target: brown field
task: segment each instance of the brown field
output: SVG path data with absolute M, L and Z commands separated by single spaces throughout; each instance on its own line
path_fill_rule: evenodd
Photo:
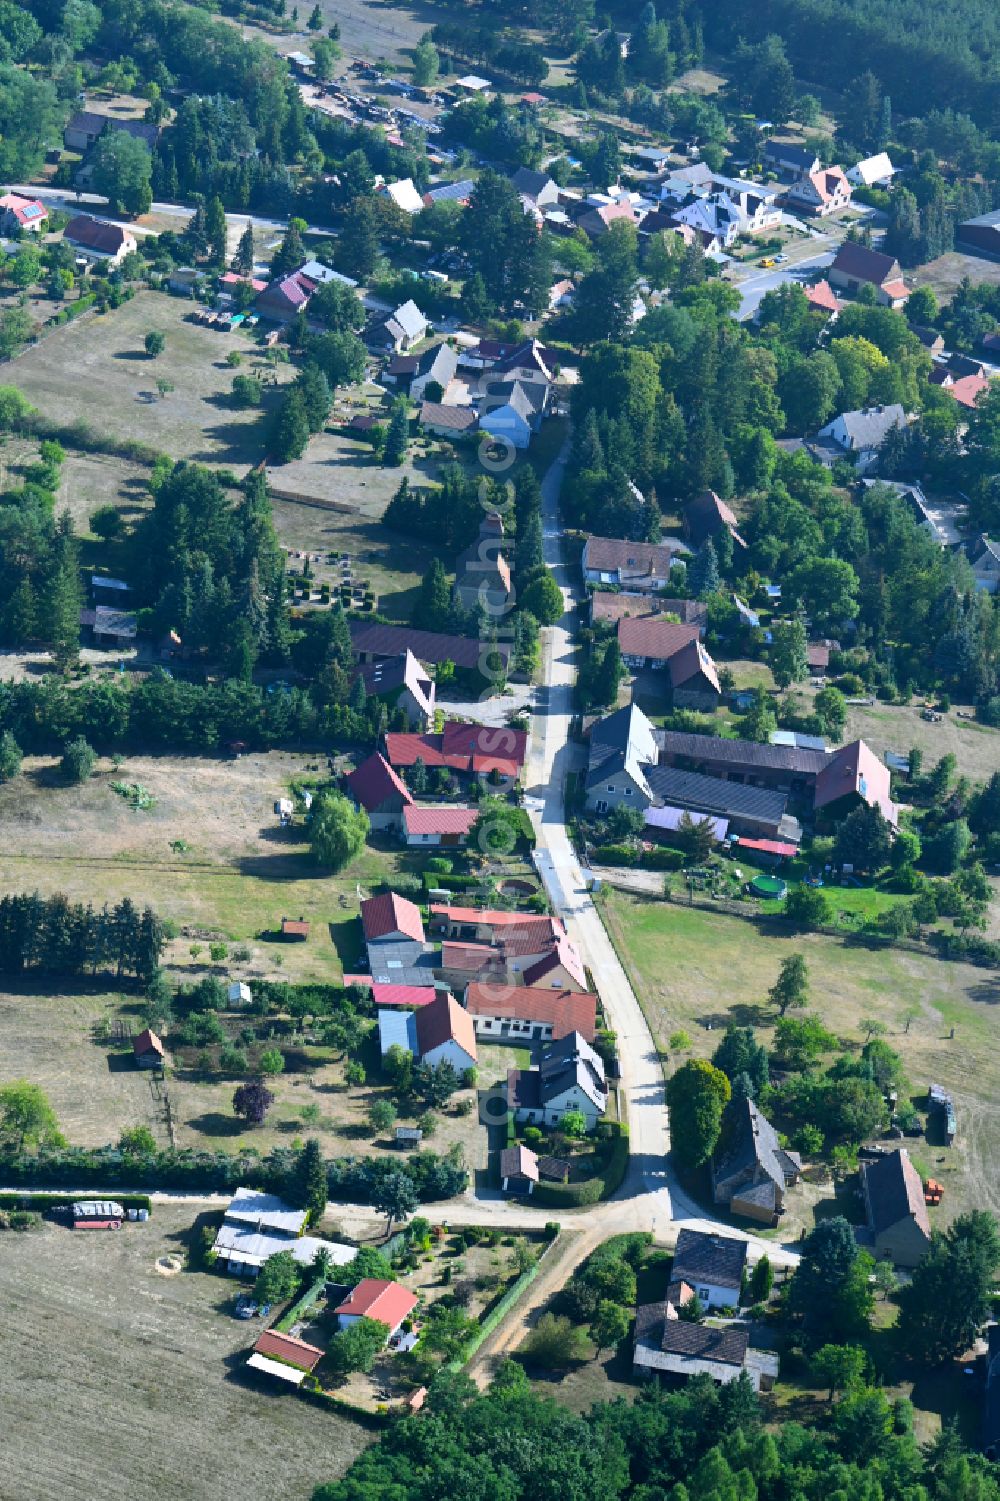
M 260 411 L 236 409 L 230 399 L 233 371 L 225 364 L 226 354 L 235 349 L 245 356 L 244 370 L 253 366 L 256 347 L 241 334 L 217 332 L 188 321 L 192 302 L 153 292 L 142 292 L 110 313 L 70 324 L 22 355 L 10 368 L 10 378 L 44 414 L 61 422 L 86 421 L 98 432 L 140 440 L 174 457 L 227 466 L 242 472 L 262 457 L 264 448 Z M 166 334 L 165 352 L 155 360 L 144 355 L 143 338 L 150 329 Z M 160 399 L 155 382 L 161 377 L 172 381 L 175 390 Z M 278 381 L 292 379 L 291 366 L 278 366 Z
M 916 286 L 930 285 L 941 301 L 949 301 L 954 294 L 963 278 L 968 277 L 974 282 L 1000 283 L 1000 264 L 980 257 L 952 251 L 910 273 Z
M 6 1501 L 49 1501 L 60 1495 L 95 1501 L 117 1494 L 144 1501 L 214 1501 L 221 1495 L 256 1495 L 264 1501 L 306 1501 L 317 1483 L 340 1476 L 370 1440 L 360 1427 L 295 1396 L 244 1383 L 239 1372 L 256 1328 L 230 1317 L 232 1287 L 218 1276 L 187 1271 L 165 1278 L 153 1269 L 158 1256 L 182 1251 L 195 1214 L 190 1206 L 162 1206 L 146 1225 L 133 1225 L 116 1234 L 83 1233 L 49 1225 L 37 1233 L 5 1236 L 0 1282 L 6 1313 L 0 1333 L 0 1399 L 4 1412 L 4 1451 L 0 1463 L 0 1490 Z
M 603 907 L 610 932 L 630 974 L 668 1068 L 688 1056 L 711 1056 L 727 1023 L 753 1024 L 769 1044 L 775 1015 L 766 998 L 784 956 L 802 951 L 809 965 L 811 1005 L 831 1031 L 853 1048 L 861 1047 L 861 1018 L 874 1017 L 888 1026 L 887 1042 L 901 1054 L 914 1096 L 923 1096 L 930 1081 L 939 1082 L 954 1095 L 959 1132 L 953 1149 L 914 1140 L 910 1150 L 946 1187 L 941 1215 L 946 1221 L 971 1206 L 1000 1210 L 1000 1190 L 994 1165 L 1000 1142 L 999 1072 L 995 1046 L 995 1009 L 1000 1000 L 1000 987 L 989 970 L 899 950 L 870 948 L 826 935 L 784 933 L 728 914 L 628 896 L 612 890 Z M 669 1037 L 676 1029 L 686 1029 L 692 1040 L 691 1054 L 669 1056 Z M 906 1031 L 908 1010 L 915 1012 Z
M 922 750 L 924 770 L 928 769 L 945 754 L 954 754 L 957 760 L 958 772 L 974 781 L 985 781 L 1000 766 L 1000 732 L 971 720 L 959 720 L 954 708 L 961 707 L 972 713 L 968 706 L 954 706 L 939 724 L 926 721 L 920 717 L 920 706 L 915 702 L 907 706 L 877 703 L 870 707 L 849 707 L 844 740 L 862 737 L 880 756 L 889 750 L 906 756 L 913 746 Z

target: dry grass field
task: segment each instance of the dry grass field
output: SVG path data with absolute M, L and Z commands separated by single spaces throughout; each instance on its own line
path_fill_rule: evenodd
M 338 980 L 342 969 L 338 942 L 350 964 L 356 958 L 358 894 L 390 876 L 399 857 L 393 851 L 368 848 L 336 878 L 322 874 L 311 859 L 301 823 L 279 830 L 272 806 L 294 777 L 319 763 L 300 754 L 271 752 L 227 762 L 191 757 L 129 757 L 117 773 L 102 759 L 96 775 L 83 786 L 66 786 L 55 776 L 52 761 L 28 757 L 22 777 L 0 788 L 0 822 L 5 830 L 0 856 L 0 885 L 9 890 L 61 891 L 77 901 L 114 902 L 128 894 L 137 904 L 149 904 L 178 924 L 234 941 L 254 942 L 256 971 L 276 978 Z M 314 924 L 308 942 L 291 944 L 253 941 L 279 926 L 282 916 L 304 917 Z M 138 783 L 156 799 L 150 811 L 135 811 L 111 789 L 112 781 Z M 168 964 L 184 963 L 188 939 L 181 938 L 168 950 Z M 171 848 L 180 839 L 189 846 L 183 853 Z
M 107 315 L 72 323 L 25 353 L 10 368 L 10 378 L 43 413 L 62 422 L 87 421 L 96 431 L 143 441 L 177 459 L 190 459 L 243 471 L 263 455 L 263 434 L 258 424 L 261 410 L 236 409 L 230 398 L 233 372 L 226 364 L 226 355 L 234 349 L 245 356 L 244 370 L 256 363 L 255 346 L 237 333 L 224 333 L 189 322 L 192 302 L 153 292 L 143 292 Z M 157 359 L 150 359 L 143 351 L 144 335 L 152 330 L 164 333 L 167 347 Z M 155 384 L 161 378 L 171 381 L 174 390 L 161 399 Z M 292 379 L 291 366 L 278 366 L 278 381 Z
M 150 1221 L 115 1234 L 84 1234 L 49 1225 L 36 1234 L 6 1235 L 0 1265 L 0 1298 L 6 1311 L 0 1334 L 0 1405 L 4 1414 L 4 1440 L 0 1463 L 0 1492 L 7 1501 L 51 1501 L 59 1495 L 94 1501 L 121 1494 L 133 1501 L 216 1501 L 219 1496 L 258 1496 L 263 1501 L 306 1501 L 317 1483 L 340 1476 L 370 1439 L 351 1421 L 286 1394 L 245 1383 L 240 1373 L 256 1328 L 231 1317 L 232 1286 L 212 1274 L 186 1272 L 167 1278 L 155 1271 L 157 1257 L 182 1251 L 194 1215 L 190 1206 L 157 1207 Z
M 890 750 L 905 755 L 914 747 L 921 749 L 925 771 L 946 753 L 954 754 L 958 764 L 958 772 L 974 781 L 985 781 L 1000 766 L 1000 732 L 971 720 L 958 720 L 954 708 L 938 723 L 925 722 L 920 716 L 920 708 L 916 703 L 906 706 L 878 703 L 870 707 L 849 707 L 845 741 L 861 736 L 879 756 Z
M 609 892 L 604 903 L 604 917 L 666 1059 L 671 1032 L 685 1028 L 692 1039 L 691 1056 L 711 1056 L 727 1023 L 752 1024 L 769 1043 L 775 1014 L 765 1000 L 784 956 L 801 951 L 808 961 L 812 1007 L 831 1031 L 850 1045 L 861 1046 L 861 1018 L 874 1017 L 888 1026 L 888 1043 L 902 1055 L 914 1096 L 924 1093 L 929 1082 L 939 1082 L 954 1095 L 959 1134 L 952 1150 L 915 1142 L 911 1148 L 946 1186 L 942 1215 L 947 1221 L 967 1207 L 984 1207 L 1000 1212 L 1000 1187 L 995 1158 L 1000 1146 L 1000 1068 L 996 1054 L 996 1008 L 1000 1001 L 1000 985 L 989 970 L 892 949 L 874 949 L 818 934 L 794 934 L 764 929 L 742 918 Z M 907 1032 L 907 1011 L 915 1011 Z
M 1000 265 L 984 258 L 952 251 L 914 270 L 911 274 L 916 286 L 929 285 L 941 301 L 950 301 L 962 280 L 967 277 L 977 283 L 985 282 L 994 283 L 1000 282 Z

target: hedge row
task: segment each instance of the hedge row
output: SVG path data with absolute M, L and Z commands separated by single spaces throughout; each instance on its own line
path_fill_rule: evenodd
M 521 1274 L 480 1321 L 475 1332 L 463 1347 L 461 1355 L 449 1362 L 447 1370 L 458 1370 L 470 1360 L 486 1339 L 498 1326 L 506 1315 L 539 1274 L 542 1260 L 555 1243 L 554 1237 L 546 1245 L 533 1265 Z
M 621 1186 L 627 1171 L 629 1158 L 629 1139 L 624 1134 L 615 1139 L 610 1149 L 604 1169 L 598 1176 L 578 1183 L 537 1183 L 533 1196 L 534 1202 L 552 1207 L 571 1208 L 594 1204 L 611 1195 Z
M 0 1210 L 17 1210 L 22 1209 L 40 1211 L 56 1207 L 68 1207 L 79 1201 L 80 1196 L 39 1192 L 13 1193 L 5 1192 L 0 1194 Z M 153 1203 L 148 1195 L 122 1194 L 116 1193 L 115 1200 L 126 1209 L 144 1209 L 151 1212 Z
M 98 296 L 94 293 L 87 293 L 71 303 L 66 305 L 57 313 L 47 321 L 47 326 L 59 326 L 74 320 L 84 312 L 95 305 Z
M 631 845 L 606 845 L 595 848 L 592 852 L 593 861 L 600 865 L 632 868 L 636 867 L 656 871 L 674 871 L 682 869 L 687 861 L 682 851 L 668 847 L 661 847 L 641 851 Z

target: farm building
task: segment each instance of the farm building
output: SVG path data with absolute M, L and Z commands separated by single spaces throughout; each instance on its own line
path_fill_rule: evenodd
M 166 1054 L 164 1047 L 160 1039 L 152 1030 L 147 1028 L 133 1040 L 133 1052 L 136 1063 L 141 1068 L 162 1068 Z
M 344 1265 L 354 1258 L 356 1248 L 301 1234 L 307 1218 L 306 1212 L 294 1209 L 277 1196 L 241 1186 L 237 1189 L 226 1211 L 212 1248 L 219 1262 L 233 1275 L 255 1277 L 267 1259 L 278 1252 L 289 1251 L 300 1265 L 310 1266 L 320 1248 L 325 1250 L 334 1265 Z
M 465 995 L 465 1007 L 474 1020 L 477 1036 L 487 1040 L 544 1041 L 557 1040 L 573 1032 L 581 1034 L 589 1044 L 593 1042 L 596 1030 L 596 996 L 588 992 L 577 992 L 542 986 L 513 986 L 473 980 L 468 986 Z
M 265 1330 L 259 1337 L 247 1362 L 248 1368 L 298 1387 L 313 1370 L 324 1355 L 322 1350 L 294 1336 L 273 1330 Z
M 414 801 L 401 779 L 380 753 L 374 752 L 345 778 L 345 787 L 354 802 L 367 813 L 373 830 L 399 830 L 404 809 Z

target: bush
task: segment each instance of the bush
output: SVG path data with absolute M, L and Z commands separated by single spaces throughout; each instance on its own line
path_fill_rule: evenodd
M 77 784 L 86 781 L 92 774 L 97 762 L 97 754 L 83 737 L 79 736 L 66 745 L 60 763 L 60 770 L 68 781 Z
M 639 851 L 633 847 L 628 845 L 606 845 L 595 848 L 592 853 L 593 860 L 597 863 L 609 866 L 634 867 L 639 863 Z
M 683 852 L 669 847 L 663 847 L 642 851 L 639 860 L 640 868 L 656 871 L 678 871 L 684 867 L 685 859 Z

